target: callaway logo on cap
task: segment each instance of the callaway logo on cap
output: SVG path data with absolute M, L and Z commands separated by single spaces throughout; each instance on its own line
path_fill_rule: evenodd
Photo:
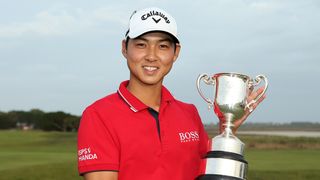
M 169 14 L 163 10 L 158 8 L 152 7 L 153 8 L 148 8 L 137 11 L 134 11 L 131 17 L 130 17 L 128 30 L 126 34 L 126 37 L 133 38 L 135 38 L 145 33 L 153 31 L 162 31 L 168 33 L 174 37 L 176 41 L 176 42 L 180 43 L 179 42 L 177 35 L 177 26 L 174 18 Z

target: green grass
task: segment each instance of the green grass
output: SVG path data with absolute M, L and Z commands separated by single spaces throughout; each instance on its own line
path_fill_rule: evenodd
M 0 180 L 64 180 L 83 179 L 78 176 L 76 166 L 76 133 L 70 133 L 47 132 L 35 131 L 0 131 L 0 175 L 1 173 Z
M 292 137 L 272 136 L 261 136 L 249 135 L 245 136 L 241 135 L 243 136 L 239 136 L 241 140 L 242 141 L 246 144 L 246 148 L 251 149 L 316 149 L 320 150 L 320 138 L 302 137 Z
M 56 163 L 50 162 L 51 163 L 34 164 L 30 164 L 27 166 L 21 166 L 18 168 L 10 168 L 6 170 L 0 171 L 1 175 L 0 179 L 7 180 L 82 180 L 82 178 L 78 177 L 76 168 L 76 164 L 72 161 L 65 161 L 60 163 Z
M 0 180 L 81 180 L 77 173 L 76 160 L 76 133 L 43 132 L 41 131 L 0 131 Z M 316 180 L 320 179 L 320 167 L 319 163 L 320 157 L 320 152 L 319 147 L 320 142 L 319 138 L 297 138 L 275 137 L 253 136 L 244 136 L 239 138 L 248 145 L 245 149 L 245 157 L 249 164 L 248 179 L 251 180 L 310 180 Z
M 312 180 L 316 180 L 320 179 L 320 165 L 319 167 L 320 154 L 319 150 L 299 149 L 289 149 L 273 150 L 267 149 L 269 150 L 250 150 L 246 151 L 246 159 L 249 163 L 249 169 L 248 173 L 249 179 L 260 180 L 284 180 L 288 179 L 293 180 L 306 180 L 304 179 Z
M 305 170 L 320 170 L 319 162 L 320 158 L 320 154 L 319 150 L 252 150 L 247 152 L 246 158 L 250 164 L 250 170 L 254 170 L 261 171 L 265 170 L 272 171 L 287 171 L 292 170 L 296 171 Z
M 319 170 L 310 170 L 296 171 L 290 170 L 292 171 L 269 171 L 265 170 L 267 171 L 249 171 L 249 175 L 248 180 L 319 180 L 320 175 Z

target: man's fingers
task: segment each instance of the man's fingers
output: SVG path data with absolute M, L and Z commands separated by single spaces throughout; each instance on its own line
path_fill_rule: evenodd
M 250 113 L 248 109 L 247 109 L 245 114 L 242 118 L 235 121 L 234 124 L 234 134 L 235 132 L 240 126 L 240 125 L 244 123 L 244 122 L 247 118 L 253 111 L 251 112 Z M 248 99 L 248 103 L 252 101 L 252 100 L 257 98 L 264 90 L 265 87 L 261 87 L 256 90 L 257 91 L 252 91 L 249 96 Z M 255 110 L 258 105 L 266 98 L 266 95 L 262 95 L 264 96 L 260 96 L 262 97 L 260 98 L 254 103 L 252 105 L 253 110 Z
M 261 87 L 255 91 L 251 92 L 251 93 L 248 98 L 248 102 L 249 102 L 255 99 L 263 92 L 264 88 L 265 87 Z M 257 101 L 261 102 L 263 98 L 261 98 Z

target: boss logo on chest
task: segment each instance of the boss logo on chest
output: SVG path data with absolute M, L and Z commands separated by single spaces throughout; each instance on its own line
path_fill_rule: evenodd
M 192 131 L 188 132 L 181 132 L 177 134 L 179 134 L 180 142 L 183 143 L 188 142 L 199 141 L 199 135 L 198 131 Z

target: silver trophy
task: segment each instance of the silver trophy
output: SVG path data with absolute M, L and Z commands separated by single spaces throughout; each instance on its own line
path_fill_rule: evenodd
M 253 106 L 266 92 L 268 85 L 267 78 L 263 75 L 259 75 L 252 79 L 249 76 L 237 73 L 219 73 L 212 76 L 205 74 L 200 75 L 197 80 L 197 88 L 200 95 L 207 103 L 209 107 L 213 107 L 215 113 L 219 119 L 219 123 L 223 125 L 223 132 L 211 140 L 211 148 L 204 160 L 206 161 L 205 172 L 196 179 L 201 180 L 242 180 L 247 178 L 248 162 L 243 158 L 244 144 L 234 135 L 232 130 L 234 121 L 243 117 L 247 111 L 253 111 Z M 212 85 L 215 90 L 214 100 L 205 97 L 200 87 L 201 80 L 208 85 Z M 248 97 L 255 87 L 259 85 L 263 80 L 265 84 L 263 92 L 257 97 L 249 102 L 248 101 Z

